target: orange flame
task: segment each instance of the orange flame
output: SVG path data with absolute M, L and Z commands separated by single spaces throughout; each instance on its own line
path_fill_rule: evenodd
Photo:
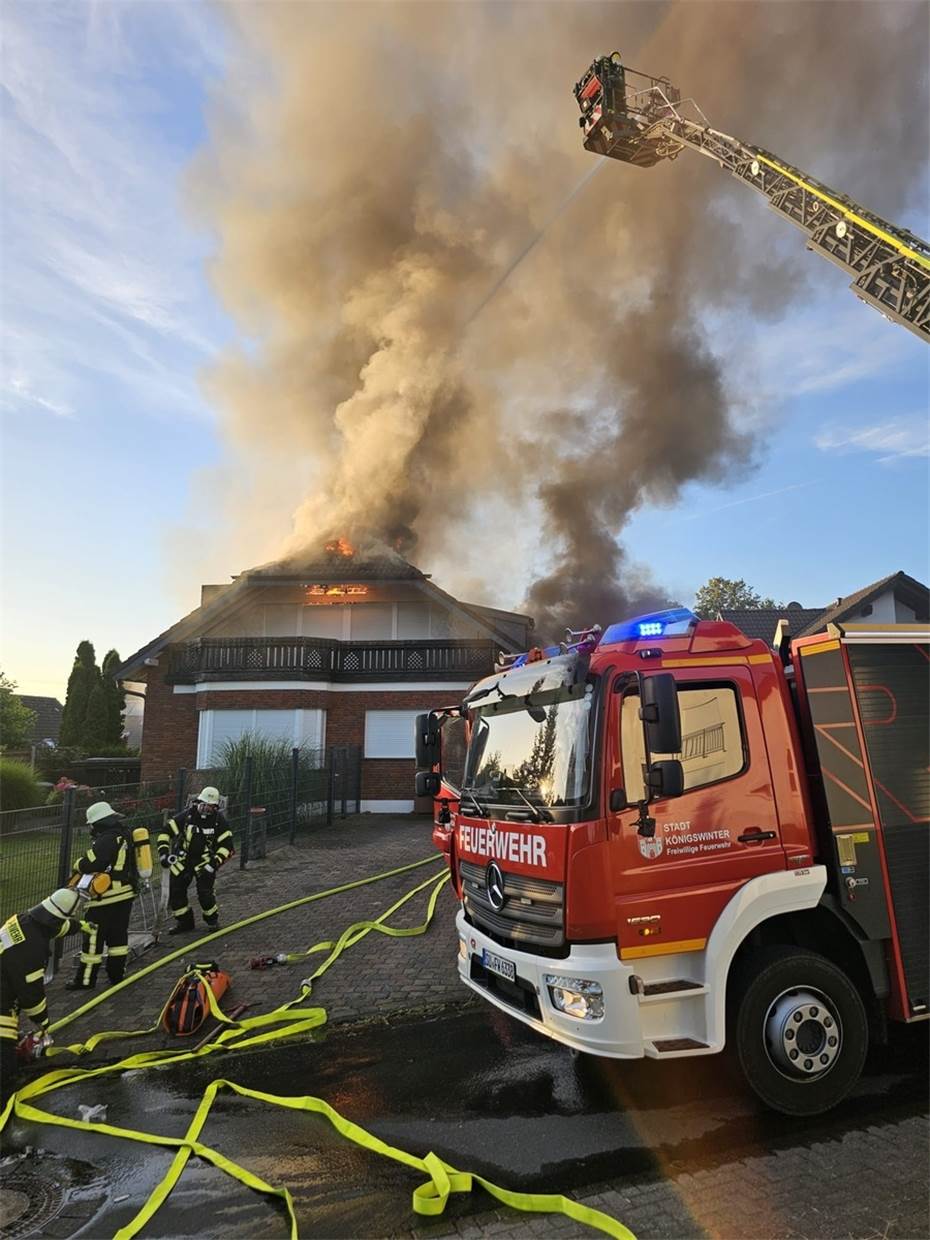
M 337 555 L 346 558 L 350 558 L 355 555 L 355 550 L 351 543 L 342 536 L 330 541 L 325 544 L 325 551 L 330 555 Z

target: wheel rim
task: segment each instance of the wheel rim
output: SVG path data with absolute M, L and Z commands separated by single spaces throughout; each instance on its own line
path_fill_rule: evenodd
M 823 1077 L 834 1067 L 842 1049 L 842 1026 L 836 1007 L 824 993 L 809 986 L 784 991 L 769 1005 L 764 1021 L 763 1036 L 767 1056 L 779 1072 L 795 1080 L 811 1080 Z

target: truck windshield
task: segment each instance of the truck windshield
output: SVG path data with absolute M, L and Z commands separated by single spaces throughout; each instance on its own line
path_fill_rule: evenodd
M 525 705 L 507 702 L 491 705 L 476 712 L 465 767 L 464 788 L 474 793 L 480 801 L 519 806 L 529 801 L 540 808 L 579 806 L 586 801 L 588 793 L 594 694 L 592 685 L 583 685 L 540 708 L 534 709 L 535 719 Z

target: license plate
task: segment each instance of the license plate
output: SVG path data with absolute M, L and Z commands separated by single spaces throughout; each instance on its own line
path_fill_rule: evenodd
M 512 982 L 515 981 L 515 965 L 511 962 L 484 948 L 482 955 L 482 964 L 487 970 L 500 976 Z

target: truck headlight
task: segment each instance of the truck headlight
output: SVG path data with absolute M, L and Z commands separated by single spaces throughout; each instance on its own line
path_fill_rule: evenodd
M 602 1018 L 604 1014 L 603 986 L 593 980 L 555 975 L 546 975 L 545 980 L 553 1006 L 561 1012 L 581 1020 L 597 1020 Z

